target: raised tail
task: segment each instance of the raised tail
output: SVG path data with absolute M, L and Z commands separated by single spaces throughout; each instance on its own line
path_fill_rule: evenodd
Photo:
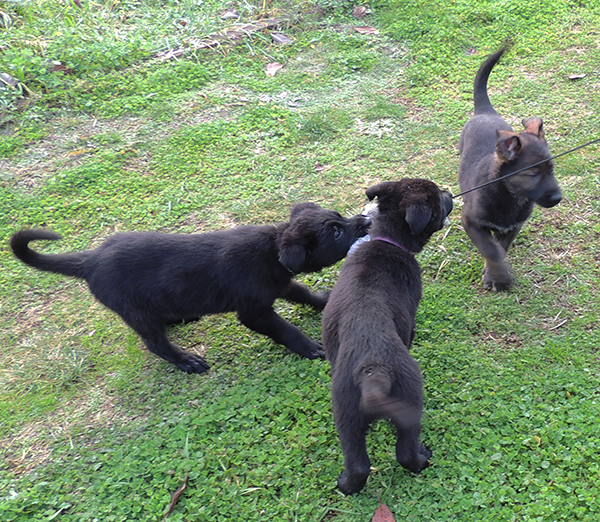
M 58 234 L 47 230 L 39 229 L 25 229 L 14 234 L 11 239 L 11 247 L 16 257 L 25 263 L 40 270 L 58 273 L 68 276 L 81 278 L 85 278 L 87 273 L 86 264 L 87 252 L 81 252 L 61 254 L 41 254 L 29 248 L 28 243 L 35 240 L 56 240 L 62 237 Z
M 360 380 L 361 394 L 361 400 L 360 405 L 363 412 L 376 418 L 390 418 L 396 426 L 400 426 L 405 429 L 409 429 L 420 425 L 422 412 L 422 408 L 421 404 L 412 404 L 411 402 L 398 399 L 391 394 L 392 390 L 392 377 L 388 374 L 376 371 L 372 373 L 368 372 L 364 374 Z
M 490 101 L 487 92 L 487 81 L 492 70 L 503 54 L 508 49 L 508 45 L 501 49 L 487 58 L 480 67 L 475 78 L 474 85 L 474 110 L 475 114 L 497 114 Z

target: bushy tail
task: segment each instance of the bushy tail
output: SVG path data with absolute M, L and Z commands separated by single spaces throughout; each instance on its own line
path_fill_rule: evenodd
M 497 114 L 490 101 L 487 92 L 487 81 L 492 70 L 503 54 L 508 49 L 508 45 L 488 57 L 480 67 L 475 78 L 474 85 L 474 110 L 475 114 Z
M 47 230 L 37 229 L 26 229 L 18 232 L 13 235 L 11 239 L 11 247 L 15 256 L 25 263 L 35 268 L 42 270 L 80 278 L 85 278 L 87 272 L 86 267 L 87 252 L 72 253 L 51 255 L 41 254 L 30 249 L 28 243 L 34 240 L 56 240 L 62 237 L 58 234 Z
M 392 420 L 395 425 L 408 429 L 420 424 L 422 411 L 420 407 L 398 399 L 391 395 L 392 383 L 392 378 L 389 374 L 378 372 L 375 372 L 363 375 L 360 382 L 361 388 L 361 408 L 364 412 L 377 418 L 388 418 Z

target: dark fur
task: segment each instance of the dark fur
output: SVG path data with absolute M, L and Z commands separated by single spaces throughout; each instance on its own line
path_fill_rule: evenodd
M 267 335 L 292 351 L 310 359 L 324 356 L 321 345 L 281 318 L 272 308 L 275 299 L 281 298 L 323 309 L 329 293 L 315 293 L 292 279 L 294 273 L 318 271 L 341 260 L 356 239 L 366 234 L 370 219 L 360 216 L 345 219 L 336 212 L 323 209 L 313 203 L 302 203 L 292 208 L 290 221 L 276 226 L 245 226 L 230 230 L 199 234 L 168 234 L 148 232 L 119 233 L 110 237 L 96 249 L 81 252 L 52 255 L 41 254 L 29 249 L 28 242 L 40 239 L 59 239 L 60 235 L 44 230 L 23 230 L 12 236 L 11 245 L 16 256 L 24 262 L 38 269 L 85 279 L 91 291 L 100 302 L 121 316 L 124 321 L 139 334 L 150 351 L 189 373 L 201 373 L 210 368 L 202 357 L 182 350 L 167 339 L 166 324 L 198 319 L 202 315 L 235 311 L 243 324 L 259 333 Z
M 562 196 L 553 173 L 553 162 L 549 161 L 519 174 L 464 195 L 463 200 L 462 221 L 464 228 L 484 259 L 483 284 L 486 289 L 497 291 L 509 288 L 512 278 L 506 259 L 506 253 L 521 228 L 531 214 L 535 203 L 548 208 L 561 202 Z M 487 82 L 489 74 L 506 49 L 502 49 L 487 58 L 478 71 L 474 84 L 474 99 L 475 115 L 463 128 L 459 144 L 460 155 L 459 180 L 461 192 L 551 157 L 544 135 L 542 119 L 535 117 L 522 120 L 525 130 L 518 134 L 494 111 L 487 94 Z
M 419 179 L 404 179 L 397 182 L 382 183 L 368 189 L 366 193 L 369 199 L 378 198 L 378 208 L 370 232 L 371 238 L 382 236 L 403 245 L 409 252 L 387 242 L 374 239 L 361 245 L 344 263 L 339 280 L 333 290 L 323 315 L 322 339 L 326 355 L 332 365 L 332 398 L 334 419 L 341 440 L 345 469 L 338 480 L 338 486 L 343 493 L 350 494 L 360 491 L 366 483 L 370 468 L 365 439 L 369 424 L 377 418 L 390 418 L 397 429 L 396 458 L 403 467 L 417 473 L 426 468 L 431 451 L 419 442 L 423 402 L 421 370 L 409 352 L 414 334 L 416 312 L 421 296 L 420 268 L 412 253 L 421 251 L 432 234 L 442 228 L 445 219 L 452 209 L 452 198 L 449 192 L 439 190 L 433 182 Z

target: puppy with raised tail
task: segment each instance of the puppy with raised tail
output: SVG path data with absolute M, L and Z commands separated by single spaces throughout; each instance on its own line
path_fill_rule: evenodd
M 64 254 L 43 254 L 28 248 L 29 241 L 60 239 L 59 235 L 46 230 L 22 230 L 12 236 L 11 245 L 16 258 L 37 269 L 85 279 L 92 294 L 104 305 L 118 314 L 142 339 L 149 351 L 189 373 L 201 373 L 210 368 L 202 356 L 183 350 L 168 340 L 165 329 L 168 324 L 197 319 L 206 314 L 236 312 L 243 324 L 306 358 L 312 359 L 325 356 L 321 344 L 309 338 L 296 327 L 286 321 L 273 310 L 273 303 L 278 298 L 323 309 L 327 301 L 328 292 L 315 293 L 292 279 L 298 273 L 316 272 L 343 259 L 354 241 L 367 233 L 370 219 L 364 216 L 345 218 L 335 211 L 324 209 L 313 203 L 300 203 L 291 208 L 290 221 L 273 226 L 244 226 L 233 229 L 199 234 L 170 234 L 151 232 L 132 232 L 115 234 L 107 239 L 96 249 Z
M 463 195 L 462 224 L 485 261 L 482 278 L 484 289 L 498 291 L 509 289 L 512 277 L 505 255 L 521 228 L 531 214 L 535 203 L 547 208 L 553 207 L 561 201 L 562 195 L 554 176 L 552 161 L 548 161 L 520 173 Z M 499 116 L 492 106 L 487 93 L 487 82 L 492 69 L 506 50 L 504 48 L 488 57 L 480 67 L 474 82 L 474 102 L 475 116 L 467 122 L 462 131 L 459 143 L 460 155 L 459 175 L 460 191 L 465 191 L 550 158 L 551 154 L 546 141 L 541 118 L 533 117 L 521 120 L 526 130 L 520 133 L 515 132 L 510 125 Z
M 339 279 L 332 292 L 322 318 L 322 340 L 326 355 L 332 366 L 332 402 L 334 419 L 342 447 L 345 468 L 338 480 L 338 487 L 345 494 L 357 493 L 364 487 L 371 469 L 366 447 L 366 434 L 370 423 L 379 418 L 389 418 L 397 429 L 396 460 L 408 470 L 418 473 L 427 466 L 431 451 L 419 441 L 423 403 L 422 378 L 419 365 L 408 352 L 414 335 L 416 311 L 422 294 L 420 268 L 413 254 L 421 251 L 432 234 L 441 229 L 453 206 L 451 193 L 441 190 L 432 182 L 421 179 L 403 179 L 396 182 L 385 182 L 369 188 L 366 193 L 369 200 L 377 199 L 377 208 L 370 231 L 370 241 L 360 244 L 343 265 Z

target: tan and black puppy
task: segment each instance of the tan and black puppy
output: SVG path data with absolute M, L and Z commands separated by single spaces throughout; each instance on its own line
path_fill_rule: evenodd
M 327 301 L 328 292 L 313 293 L 305 286 L 293 280 L 294 274 L 318 271 L 341 260 L 356 239 L 366 234 L 371 220 L 363 215 L 346 218 L 334 211 L 324 209 L 313 203 L 302 203 L 292 207 L 290 221 L 274 226 L 242 226 L 235 229 L 198 234 L 170 234 L 151 232 L 133 232 L 114 234 L 93 250 L 51 255 L 38 253 L 27 247 L 30 241 L 60 239 L 59 235 L 46 230 L 23 230 L 12 236 L 11 245 L 14 253 L 21 261 L 38 269 L 85 279 L 92 294 L 104 305 L 118 314 L 142 339 L 150 351 L 189 373 L 201 373 L 210 368 L 201 356 L 183 350 L 169 341 L 166 335 L 166 324 L 195 320 L 206 314 L 237 312 L 240 322 L 304 357 L 311 359 L 325 356 L 322 347 L 276 313 L 271 305 L 278 298 L 323 309 Z
M 441 190 L 432 182 L 420 179 L 405 179 L 395 182 L 384 182 L 365 191 L 370 201 L 377 197 L 378 206 L 370 231 L 370 241 L 360 244 L 344 263 L 339 279 L 324 310 L 322 325 L 322 340 L 326 355 L 332 366 L 332 401 L 334 418 L 342 446 L 345 468 L 338 480 L 338 487 L 345 495 L 360 491 L 366 483 L 370 468 L 365 438 L 370 423 L 379 418 L 390 418 L 397 430 L 396 459 L 403 467 L 417 474 L 427 466 L 431 451 L 420 443 L 420 427 L 423 404 L 421 368 L 408 352 L 414 336 L 416 311 L 422 294 L 420 268 L 413 254 L 421 251 L 433 233 L 441 229 L 453 206 L 451 193 Z
M 467 233 L 484 258 L 483 283 L 485 289 L 496 291 L 505 290 L 511 285 L 512 277 L 506 258 L 506 253 L 521 228 L 531 214 L 535 203 L 547 208 L 552 207 L 561 201 L 562 196 L 553 173 L 553 161 L 548 161 L 518 174 L 463 195 L 462 223 Z M 535 117 L 522 120 L 525 130 L 520 133 L 514 132 L 511 126 L 500 117 L 492 106 L 487 93 L 487 81 L 492 70 L 506 49 L 504 48 L 489 56 L 481 66 L 474 81 L 474 117 L 467 122 L 462 131 L 459 144 L 460 155 L 459 180 L 461 192 L 550 158 L 551 154 L 545 139 L 542 119 Z

